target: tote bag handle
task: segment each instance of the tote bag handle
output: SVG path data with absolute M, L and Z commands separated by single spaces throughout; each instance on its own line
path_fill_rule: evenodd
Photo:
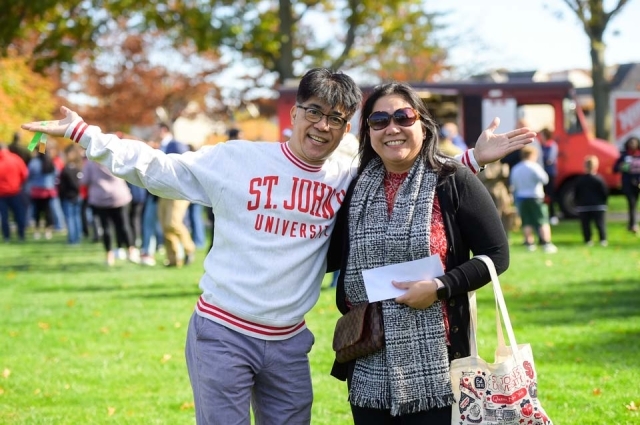
M 496 302 L 496 323 L 498 342 L 499 347 L 504 346 L 505 344 L 500 316 L 502 317 L 512 351 L 512 355 L 516 356 L 519 351 L 516 339 L 513 330 L 504 298 L 493 261 L 487 255 L 479 255 L 472 258 L 482 260 L 488 268 L 491 276 L 494 295 Z M 471 356 L 477 356 L 477 304 L 475 291 L 469 292 L 470 318 L 470 332 L 469 337 Z

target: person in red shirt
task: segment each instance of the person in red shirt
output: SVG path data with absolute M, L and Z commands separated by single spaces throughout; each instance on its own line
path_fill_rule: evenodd
M 24 241 L 25 237 L 26 217 L 26 206 L 22 194 L 22 187 L 28 176 L 28 169 L 21 157 L 9 151 L 8 147 L 4 143 L 0 143 L 0 167 L 3 171 L 0 175 L 0 211 L 2 234 L 5 242 L 10 241 L 9 210 L 12 211 L 17 227 L 18 237 L 20 241 Z

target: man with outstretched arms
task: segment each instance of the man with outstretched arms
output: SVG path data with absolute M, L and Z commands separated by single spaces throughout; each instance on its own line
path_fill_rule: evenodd
M 166 154 L 141 142 L 102 133 L 98 127 L 87 125 L 75 112 L 63 107 L 64 118 L 58 121 L 23 124 L 24 129 L 69 138 L 85 148 L 88 158 L 106 165 L 116 175 L 161 197 L 186 200 L 212 208 L 216 218 L 214 246 L 204 260 L 205 272 L 200 281 L 202 294 L 198 300 L 188 330 L 186 346 L 187 365 L 193 390 L 198 424 L 250 424 L 250 402 L 257 424 L 309 424 L 313 395 L 307 355 L 315 339 L 305 324 L 304 317 L 317 301 L 326 268 L 326 255 L 336 215 L 357 164 L 330 157 L 351 125 L 349 121 L 361 104 L 361 91 L 349 76 L 326 69 L 312 69 L 301 79 L 295 104 L 290 111 L 292 134 L 287 143 L 231 141 L 184 154 Z M 499 123 L 497 119 L 480 137 L 475 151 L 469 151 L 461 160 L 473 170 L 529 143 L 534 135 L 526 128 L 503 134 L 493 134 Z

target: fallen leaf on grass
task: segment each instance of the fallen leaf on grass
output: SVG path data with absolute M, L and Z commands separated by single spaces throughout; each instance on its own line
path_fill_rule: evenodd
M 66 304 L 68 307 L 72 307 L 74 306 L 76 302 L 75 299 L 71 299 L 67 301 Z
M 181 323 L 179 322 L 175 322 L 174 324 L 174 328 L 179 328 L 181 327 Z
M 593 395 L 597 396 L 602 394 L 602 390 L 599 388 L 594 388 L 593 391 Z
M 180 406 L 180 410 L 183 410 L 194 409 L 194 402 L 185 402 Z
M 16 331 L 10 331 L 9 334 L 10 337 L 16 337 L 18 334 L 18 332 Z
M 100 332 L 104 334 L 108 334 L 109 332 L 109 328 L 107 327 L 102 327 L 101 329 L 100 327 Z
M 162 362 L 163 364 L 167 362 L 171 359 L 172 356 L 170 354 L 167 354 L 163 355 L 163 356 L 161 360 L 161 364 Z
M 631 401 L 629 405 L 625 405 L 626 408 L 631 411 L 636 411 L 638 410 L 638 406 L 636 405 L 634 401 Z
M 37 395 L 41 393 L 41 389 L 38 388 L 34 390 L 34 395 Z
M 115 414 L 116 410 L 116 408 L 112 407 L 108 407 L 108 416 L 113 416 Z
M 38 327 L 44 330 L 46 330 L 50 329 L 50 324 L 45 322 L 38 322 Z
M 5 379 L 9 377 L 11 373 L 10 369 L 6 368 L 5 368 L 2 373 L 2 377 L 5 378 Z

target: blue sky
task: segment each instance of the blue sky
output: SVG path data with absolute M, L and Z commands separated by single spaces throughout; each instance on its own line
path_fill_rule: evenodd
M 450 50 L 450 60 L 457 65 L 479 60 L 492 69 L 503 67 L 512 70 L 527 70 L 540 69 L 548 71 L 591 67 L 588 39 L 576 17 L 561 0 L 465 0 L 435 1 L 427 0 L 427 8 L 431 11 L 450 11 L 446 21 L 454 32 L 464 34 L 465 42 L 460 46 Z M 640 61 L 640 0 L 630 0 L 621 13 L 612 19 L 605 33 L 607 48 L 605 59 L 608 65 Z M 614 0 L 605 0 L 605 10 L 610 10 Z M 564 19 L 557 19 L 552 11 L 562 11 Z

